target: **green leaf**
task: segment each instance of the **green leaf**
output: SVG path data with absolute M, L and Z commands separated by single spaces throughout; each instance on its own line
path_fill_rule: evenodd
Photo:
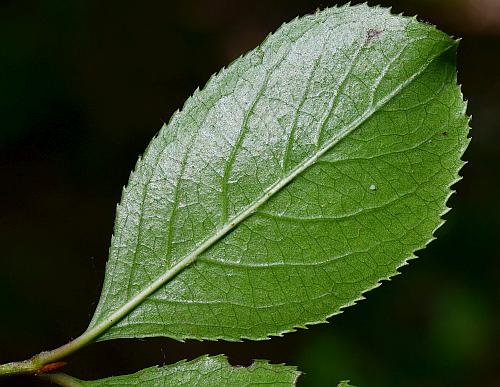
M 416 19 L 391 15 L 387 9 L 363 5 L 328 9 L 287 23 L 256 48 L 211 78 L 203 90 L 195 92 L 153 140 L 131 176 L 118 209 L 102 295 L 88 332 L 102 340 L 133 337 L 164 336 L 179 339 L 263 339 L 322 321 L 362 298 L 362 293 L 377 286 L 433 239 L 433 233 L 443 222 L 440 217 L 449 209 L 445 205 L 462 164 L 461 157 L 469 142 L 466 107 L 456 80 L 455 58 L 457 42 L 428 24 L 419 23 Z
M 350 384 L 350 380 L 344 380 L 346 381 L 342 381 L 337 384 L 337 387 L 357 387 Z
M 295 367 L 271 364 L 263 360 L 257 360 L 249 367 L 232 367 L 224 356 L 219 355 L 214 357 L 204 356 L 188 362 L 184 361 L 161 367 L 150 367 L 129 375 L 116 376 L 92 381 L 82 381 L 63 375 L 50 377 L 52 381 L 66 385 L 88 387 L 113 386 L 142 386 L 146 387 L 155 386 L 169 387 L 194 386 L 218 387 L 223 386 L 294 386 L 300 374 Z

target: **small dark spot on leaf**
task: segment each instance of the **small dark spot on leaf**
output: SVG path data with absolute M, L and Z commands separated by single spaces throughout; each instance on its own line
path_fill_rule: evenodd
M 449 134 L 447 133 L 449 132 L 446 131 L 442 132 L 443 137 L 444 136 L 447 136 Z
M 369 43 L 379 38 L 379 37 L 383 32 L 384 30 L 375 29 L 371 28 L 366 31 L 366 42 Z

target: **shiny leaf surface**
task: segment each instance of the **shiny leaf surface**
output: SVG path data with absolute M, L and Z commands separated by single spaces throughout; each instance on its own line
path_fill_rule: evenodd
M 152 141 L 131 176 L 118 209 L 102 295 L 89 329 L 107 327 L 100 340 L 133 337 L 166 336 L 178 339 L 263 339 L 322 321 L 363 297 L 362 293 L 379 285 L 432 239 L 434 231 L 441 225 L 451 185 L 458 180 L 462 155 L 468 144 L 468 121 L 461 92 L 456 83 L 455 59 L 457 42 L 428 24 L 420 23 L 416 19 L 392 15 L 387 9 L 363 5 L 328 9 L 285 24 L 258 47 L 212 77 L 202 91 L 197 90 Z

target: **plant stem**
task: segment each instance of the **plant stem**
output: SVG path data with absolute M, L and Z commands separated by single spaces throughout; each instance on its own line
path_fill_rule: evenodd
M 43 367 L 48 364 L 56 362 L 62 359 L 90 343 L 132 311 L 146 298 L 161 287 L 164 283 L 176 275 L 195 260 L 198 254 L 192 254 L 189 258 L 180 262 L 151 284 L 108 317 L 94 326 L 72 341 L 54 350 L 42 352 L 28 360 L 0 365 L 0 376 L 9 376 L 19 374 L 39 374 L 44 372 Z
M 9 363 L 0 365 L 0 376 L 9 376 L 19 374 L 30 374 L 35 373 L 41 367 L 31 359 L 25 361 Z
M 57 384 L 63 387 L 82 387 L 82 383 L 79 380 L 68 375 L 63 373 L 54 373 L 56 374 L 43 375 L 41 378 L 49 382 Z

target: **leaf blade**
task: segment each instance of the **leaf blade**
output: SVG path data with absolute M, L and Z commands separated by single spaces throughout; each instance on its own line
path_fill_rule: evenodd
M 261 339 L 323 320 L 361 297 L 361 293 L 378 285 L 380 279 L 388 278 L 412 253 L 430 240 L 444 210 L 450 184 L 456 180 L 462 154 L 466 146 L 467 123 L 450 56 L 457 44 L 441 32 L 410 19 L 392 16 L 385 10 L 361 6 L 327 10 L 286 25 L 259 47 L 210 80 L 203 92 L 197 92 L 153 141 L 132 175 L 118 211 L 103 294 L 90 328 L 103 324 L 113 310 L 136 299 L 138 307 L 103 335 L 102 339 L 164 335 L 178 339 L 195 338 L 238 340 L 242 338 Z M 430 162 L 419 168 L 411 158 L 425 161 L 424 155 L 451 166 L 429 173 L 424 168 L 437 169 Z M 393 223 L 399 223 L 408 233 L 411 226 L 418 229 L 412 239 L 394 236 Z M 438 110 L 440 102 L 435 94 L 446 101 L 447 114 L 428 115 L 427 110 Z M 433 209 L 424 225 L 415 222 L 428 212 L 422 205 L 427 200 Z M 366 233 L 365 241 L 349 237 L 345 232 Z M 377 247 L 375 238 L 394 243 Z M 298 79 L 296 84 L 288 85 L 288 73 Z M 446 146 L 436 134 L 448 133 Z M 403 121 L 417 121 L 416 131 Z M 385 173 L 396 177 L 395 182 L 384 178 Z M 391 129 L 380 135 L 381 126 Z M 433 125 L 423 122 L 431 116 Z M 387 137 L 383 142 L 368 140 Z M 365 270 L 364 276 L 352 272 Z M 286 235 L 296 236 L 293 242 Z
M 167 366 L 146 368 L 133 374 L 116 376 L 90 381 L 74 381 L 84 387 L 117 386 L 176 386 L 186 386 L 201 385 L 209 387 L 228 386 L 267 386 L 271 385 L 284 386 L 294 386 L 301 373 L 291 366 L 270 364 L 263 360 L 257 360 L 249 367 L 234 367 L 229 364 L 225 356 L 218 356 L 203 356 L 191 361 L 181 361 Z

